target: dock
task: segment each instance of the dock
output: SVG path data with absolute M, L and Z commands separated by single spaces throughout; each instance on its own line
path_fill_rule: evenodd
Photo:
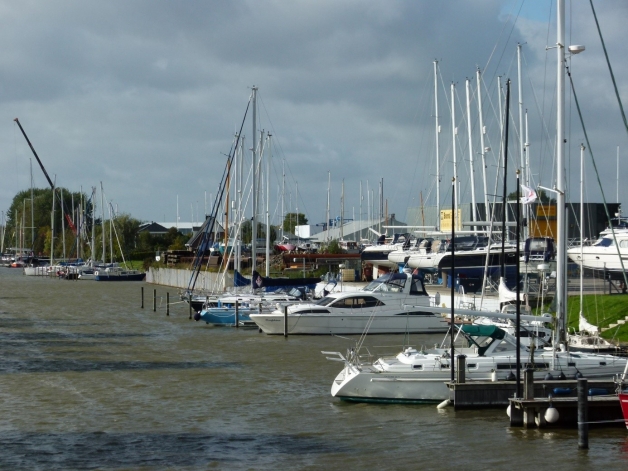
M 507 407 L 516 393 L 516 381 L 472 381 L 463 383 L 457 382 L 447 384 L 450 391 L 450 399 L 456 409 L 490 408 Z M 534 382 L 534 392 L 531 397 L 538 398 L 547 398 L 550 394 L 554 398 L 576 398 L 577 380 L 544 380 Z M 589 388 L 601 391 L 604 390 L 613 395 L 616 388 L 614 382 L 609 380 L 589 380 Z M 524 383 L 522 374 L 521 390 L 524 391 Z M 561 390 L 561 395 L 554 394 L 554 390 Z
M 459 374 L 456 382 L 447 383 L 450 393 L 450 400 L 456 409 L 464 409 L 508 406 L 511 427 L 542 428 L 551 426 L 560 427 L 577 427 L 584 447 L 587 440 L 587 432 L 589 424 L 612 426 L 625 426 L 628 422 L 624 420 L 618 396 L 616 392 L 617 386 L 613 380 L 589 380 L 585 378 L 571 379 L 534 381 L 533 369 L 525 369 L 519 392 L 523 397 L 516 397 L 517 386 L 515 381 L 477 381 L 465 382 L 463 374 Z

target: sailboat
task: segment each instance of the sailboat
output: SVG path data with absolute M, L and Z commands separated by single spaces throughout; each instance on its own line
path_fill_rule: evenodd
M 350 350 L 345 357 L 338 352 L 321 352 L 329 359 L 344 362 L 344 367 L 333 381 L 331 390 L 332 396 L 351 401 L 412 402 L 436 402 L 449 398 L 448 390 L 444 383 L 454 378 L 454 352 L 466 355 L 466 378 L 470 380 L 515 379 L 513 371 L 525 366 L 533 369 L 535 378 L 542 378 L 549 374 L 563 378 L 583 376 L 590 378 L 611 378 L 627 369 L 628 359 L 610 355 L 570 352 L 566 343 L 566 259 L 564 135 L 564 63 L 565 59 L 564 42 L 564 0 L 558 0 L 557 12 L 558 74 L 557 147 L 557 247 L 556 312 L 555 340 L 552 347 L 539 349 L 523 346 L 518 339 L 496 326 L 460 326 L 457 331 L 466 339 L 466 347 L 454 349 L 453 326 L 450 349 L 438 349 L 418 351 L 413 348 L 407 348 L 394 357 L 382 357 L 371 363 L 363 361 L 359 354 L 360 348 Z

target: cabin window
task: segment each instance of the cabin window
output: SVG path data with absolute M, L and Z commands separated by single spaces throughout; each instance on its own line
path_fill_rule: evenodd
M 495 347 L 494 352 L 500 352 L 510 350 L 512 350 L 512 348 L 510 344 L 505 341 L 501 341 L 500 344 Z
M 600 239 L 599 241 L 594 244 L 594 246 L 599 247 L 610 247 L 614 245 L 614 242 L 612 238 L 605 238 L 607 237 Z
M 326 306 L 328 305 L 335 300 L 335 298 L 329 297 L 324 297 L 315 304 L 322 306 Z
M 621 240 L 619 244 L 620 247 L 623 248 L 628 248 L 628 240 Z
M 330 307 L 339 308 L 349 308 L 349 309 L 353 307 L 353 298 L 345 298 L 343 299 L 337 300 L 336 302 L 331 305 L 330 306 Z
M 576 363 L 574 362 L 568 362 L 568 367 L 575 367 L 576 365 Z
M 422 369 L 422 364 L 415 364 L 414 366 L 413 364 L 413 369 L 416 370 L 422 370 L 423 368 Z
M 421 280 L 413 277 L 411 287 L 410 294 L 424 294 L 424 289 L 423 284 Z
M 475 368 L 477 368 L 477 364 L 471 363 L 470 362 L 467 366 L 468 369 Z
M 599 362 L 600 366 L 606 366 L 607 363 L 605 362 Z

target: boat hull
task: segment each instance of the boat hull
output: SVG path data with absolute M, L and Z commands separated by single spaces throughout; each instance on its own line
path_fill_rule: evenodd
M 330 315 L 288 314 L 288 333 L 292 335 L 296 334 L 309 335 L 362 335 L 368 327 L 368 334 L 436 333 L 443 333 L 448 331 L 448 324 L 442 316 L 427 311 L 424 315 L 411 315 L 404 313 L 392 314 L 378 314 L 374 315 L 364 314 Z M 284 333 L 284 315 L 275 311 L 269 314 L 251 314 L 250 318 L 267 334 L 276 335 Z
M 97 281 L 144 281 L 146 274 L 144 273 L 138 273 L 140 274 L 118 275 L 113 275 L 101 274 L 95 275 L 94 280 Z
M 371 365 L 358 367 L 348 364 L 337 376 L 332 384 L 331 395 L 340 399 L 356 402 L 440 402 L 449 398 L 449 390 L 446 384 L 450 379 L 449 360 L 444 358 L 421 371 L 413 371 L 410 367 L 405 371 L 384 370 Z M 614 375 L 622 373 L 627 360 L 609 356 L 602 356 L 606 364 L 603 368 L 594 360 L 580 361 L 578 355 L 564 357 L 551 369 L 537 370 L 534 375 L 536 379 L 542 379 L 549 373 L 556 377 L 562 373 L 567 377 L 574 377 L 578 372 L 590 379 L 612 379 Z M 467 382 L 492 380 L 492 369 L 498 372 L 497 379 L 503 381 L 513 369 L 500 368 L 501 363 L 513 363 L 515 358 L 485 359 L 469 357 L 467 362 L 476 364 L 479 368 L 467 368 L 465 375 Z M 551 353 L 534 359 L 539 364 L 551 364 Z M 576 367 L 568 365 L 576 362 Z

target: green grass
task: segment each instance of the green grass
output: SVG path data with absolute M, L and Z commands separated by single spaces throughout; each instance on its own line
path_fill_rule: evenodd
M 617 320 L 623 320 L 628 314 L 628 295 L 585 295 L 583 298 L 583 315 L 590 323 L 602 328 L 608 327 L 611 323 L 617 323 Z M 568 313 L 568 325 L 569 330 L 578 330 L 580 306 L 580 296 L 569 296 L 567 305 Z M 617 340 L 621 342 L 628 342 L 628 323 L 627 323 L 608 330 L 601 334 L 604 338 Z

